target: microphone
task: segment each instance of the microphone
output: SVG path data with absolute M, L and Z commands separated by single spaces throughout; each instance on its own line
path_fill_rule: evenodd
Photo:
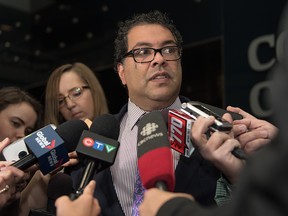
M 179 152 L 183 155 L 188 158 L 191 156 L 195 149 L 192 143 L 190 133 L 191 128 L 193 121 L 193 119 L 182 111 L 172 109 L 172 110 L 167 111 L 165 114 L 162 112 L 163 115 L 165 115 L 167 119 L 168 135 L 171 147 L 173 149 Z
M 69 160 L 68 152 L 74 151 L 82 131 L 88 128 L 84 122 L 80 120 L 70 120 L 62 124 L 54 131 L 52 125 L 48 125 L 40 129 L 29 135 L 24 138 L 24 142 L 26 143 L 27 147 L 31 153 L 23 157 L 19 160 L 11 165 L 22 170 L 24 170 L 37 163 L 38 163 L 41 172 L 45 175 L 56 169 Z
M 190 133 L 192 124 L 195 120 L 189 115 L 181 110 L 175 110 L 173 109 L 168 111 L 168 134 L 171 146 L 171 148 L 179 152 L 186 157 L 190 157 L 194 151 L 195 149 L 191 140 Z M 242 149 L 237 147 L 233 149 L 231 153 L 236 157 L 240 159 L 246 160 L 247 158 L 246 154 L 245 153 Z M 165 115 L 164 112 L 163 115 Z
M 47 199 L 48 197 L 47 204 L 47 210 L 48 212 L 56 214 L 56 210 L 55 203 L 56 199 L 60 197 L 60 196 L 67 195 L 71 194 L 73 190 L 73 185 L 71 177 L 67 174 L 59 172 L 60 173 L 55 174 L 50 180 L 47 187 Z
M 161 112 L 155 111 L 149 113 L 145 115 L 139 120 L 138 127 L 137 146 L 138 164 L 139 174 L 144 187 L 147 189 L 154 187 L 158 188 L 165 191 L 174 191 L 175 181 L 175 177 L 173 165 L 173 158 L 167 133 L 167 127 L 165 122 L 162 116 Z
M 63 195 L 68 195 L 72 192 L 73 188 L 73 185 L 72 180 L 70 176 L 64 173 L 59 172 L 51 177 L 50 181 L 48 182 L 47 191 L 47 204 L 46 209 L 31 209 L 29 213 L 29 216 L 55 216 L 56 214 L 56 210 L 55 203 L 56 199 Z
M 119 122 L 113 115 L 109 114 L 105 114 L 99 116 L 95 118 L 90 127 L 90 131 L 84 130 L 77 146 L 76 151 L 78 155 L 80 161 L 84 162 L 86 166 L 83 172 L 81 181 L 77 190 L 76 189 L 76 194 L 72 194 L 70 198 L 75 199 L 82 194 L 84 189 L 89 182 L 93 177 L 95 173 L 107 168 L 114 163 L 119 146 L 119 142 L 117 140 L 119 135 L 120 127 Z

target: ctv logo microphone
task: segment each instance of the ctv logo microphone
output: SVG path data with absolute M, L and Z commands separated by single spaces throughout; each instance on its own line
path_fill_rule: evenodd
M 98 151 L 103 151 L 105 147 L 107 153 L 109 153 L 114 150 L 116 149 L 116 147 L 102 142 L 97 140 L 93 140 L 93 139 L 89 137 L 85 137 L 82 142 L 84 146 L 92 148 Z
M 193 119 L 189 116 L 183 112 L 178 110 L 169 110 L 168 117 L 168 133 L 169 139 L 171 146 L 171 148 L 179 152 L 183 155 L 187 157 L 191 156 L 194 150 L 194 148 L 191 141 L 190 134 L 190 130 L 192 125 Z
M 76 152 L 81 156 L 97 160 L 101 165 L 101 166 L 98 171 L 99 171 L 113 164 L 119 147 L 119 145 L 118 141 L 110 138 L 99 135 L 90 131 L 84 130 L 82 134 L 78 144 L 76 148 Z

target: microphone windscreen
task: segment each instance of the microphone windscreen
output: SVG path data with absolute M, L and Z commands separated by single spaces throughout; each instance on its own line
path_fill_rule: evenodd
M 71 177 L 67 174 L 63 173 L 60 172 L 51 177 L 47 187 L 47 211 L 51 213 L 56 213 L 56 209 L 55 204 L 56 199 L 64 195 L 70 195 L 73 191 L 73 185 Z
M 48 199 L 55 200 L 61 196 L 64 195 L 68 195 L 72 192 L 73 188 L 73 185 L 71 177 L 67 174 L 59 172 L 59 173 L 56 174 L 52 176 L 48 184 L 47 191 L 47 195 Z
M 138 127 L 137 147 L 138 163 L 139 173 L 143 184 L 146 189 L 151 188 L 156 186 L 158 182 L 164 182 L 170 192 L 174 190 L 175 178 L 173 164 L 173 158 L 168 137 L 166 124 L 162 116 L 161 112 L 155 111 L 156 112 L 151 112 L 145 115 L 139 120 Z
M 87 125 L 84 121 L 77 119 L 73 119 L 75 120 L 70 120 L 65 122 L 58 126 L 55 130 L 64 141 L 65 148 L 66 148 L 68 152 L 70 152 L 74 151 L 77 145 L 83 131 L 89 129 Z
M 116 119 L 114 115 L 110 114 L 102 114 L 104 115 L 97 116 L 93 121 L 90 127 L 90 131 L 102 136 L 107 137 L 112 139 L 117 140 L 119 135 L 120 127 L 119 121 Z

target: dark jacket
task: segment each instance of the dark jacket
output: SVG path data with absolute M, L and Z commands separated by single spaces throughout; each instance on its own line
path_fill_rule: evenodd
M 251 158 L 247 162 L 246 168 L 240 176 L 234 195 L 230 202 L 219 208 L 215 208 L 209 209 L 201 207 L 197 203 L 185 198 L 175 198 L 165 203 L 160 209 L 157 214 L 157 216 L 221 216 L 259 216 L 266 215 L 273 216 L 288 215 L 288 174 L 286 165 L 288 162 L 288 150 L 287 139 L 283 140 L 278 139 L 261 150 Z

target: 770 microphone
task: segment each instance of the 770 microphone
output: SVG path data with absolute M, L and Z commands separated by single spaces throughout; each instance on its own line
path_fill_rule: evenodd
M 137 148 L 138 162 L 138 166 L 139 172 L 143 186 L 147 189 L 154 187 L 167 191 L 173 191 L 175 183 L 175 178 L 173 162 L 173 158 L 167 133 L 167 127 L 165 122 L 162 116 L 161 112 L 155 111 L 156 112 L 151 112 L 145 115 L 139 120 L 138 127 Z
M 197 118 L 198 116 L 202 116 L 206 117 L 212 115 L 216 118 L 215 123 L 211 130 L 212 132 L 217 130 L 228 133 L 232 129 L 232 125 L 228 122 L 223 119 L 218 113 L 222 110 L 222 113 L 225 113 L 225 110 L 209 105 L 198 102 L 192 101 L 188 103 L 183 103 L 181 110 L 169 110 L 168 115 L 168 132 L 171 144 L 171 148 L 179 152 L 186 157 L 190 157 L 194 151 L 194 147 L 190 135 L 190 131 L 192 124 Z M 231 153 L 237 158 L 245 160 L 247 157 L 245 153 L 242 149 L 237 147 L 233 149 Z M 239 113 L 228 112 L 232 115 L 233 119 L 239 119 L 243 118 Z
M 44 175 L 56 169 L 69 160 L 68 152 L 74 151 L 82 131 L 88 128 L 84 122 L 80 120 L 70 120 L 58 126 L 55 131 L 50 124 L 40 129 L 23 139 L 31 153 L 25 156 L 19 160 L 11 165 L 22 170 L 24 170 L 37 163 L 38 163 L 40 170 Z
M 119 134 L 120 127 L 119 122 L 113 115 L 109 114 L 105 114 L 95 118 L 90 128 L 90 131 L 84 130 L 77 146 L 76 151 L 78 155 L 80 161 L 84 162 L 86 166 L 83 172 L 82 178 L 78 188 L 76 191 L 76 194 L 72 194 L 70 198 L 74 199 L 81 195 L 84 189 L 91 179 L 93 178 L 94 174 L 110 166 L 114 163 L 115 159 L 119 146 L 119 142 L 117 141 Z

